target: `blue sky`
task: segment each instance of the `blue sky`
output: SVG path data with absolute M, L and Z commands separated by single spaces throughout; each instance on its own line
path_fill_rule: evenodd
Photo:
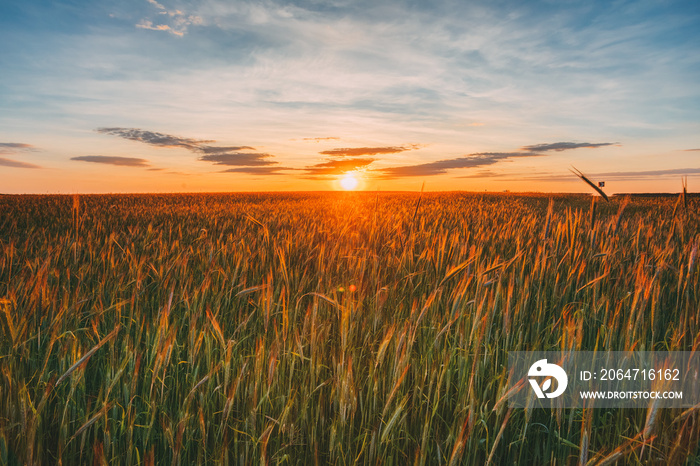
M 572 165 L 597 180 L 606 180 L 610 192 L 677 191 L 685 174 L 691 191 L 697 191 L 700 169 L 700 1 L 565 2 L 351 1 L 256 2 L 130 0 L 126 1 L 0 2 L 0 151 L 0 170 L 6 173 L 3 192 L 111 192 L 336 189 L 338 179 L 351 172 L 365 189 L 419 189 L 424 180 L 428 190 L 586 191 L 587 187 L 568 172 Z

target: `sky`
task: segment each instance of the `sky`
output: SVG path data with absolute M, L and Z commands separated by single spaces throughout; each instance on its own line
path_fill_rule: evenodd
M 275 1 L 172 0 L 0 1 L 0 193 L 58 193 L 336 190 L 349 185 L 340 181 L 351 176 L 364 190 L 424 190 L 590 192 L 590 188 L 570 172 L 575 167 L 595 182 L 604 181 L 606 192 L 679 192 L 684 176 L 690 192 L 700 191 L 700 1 L 580 1 L 320 0 Z

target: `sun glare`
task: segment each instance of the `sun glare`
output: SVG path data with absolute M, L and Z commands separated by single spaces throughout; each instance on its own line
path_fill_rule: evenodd
M 340 183 L 343 189 L 348 191 L 353 190 L 358 186 L 358 180 L 353 174 L 349 173 L 348 172 L 340 181 Z

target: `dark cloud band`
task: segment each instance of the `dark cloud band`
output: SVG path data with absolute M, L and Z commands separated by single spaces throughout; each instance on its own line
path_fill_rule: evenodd
M 254 150 L 254 148 L 249 146 L 227 146 L 223 147 L 215 146 L 211 146 L 201 145 L 203 146 L 198 146 L 195 150 L 202 153 L 207 154 L 215 154 L 231 152 L 239 151 L 244 150 Z
M 70 160 L 112 165 L 130 167 L 148 167 L 149 165 L 147 160 L 139 158 L 116 156 L 109 156 L 92 155 L 88 156 L 82 156 L 72 157 Z
M 482 167 L 492 165 L 502 160 L 516 158 L 542 156 L 547 152 L 553 151 L 557 152 L 581 148 L 595 148 L 614 145 L 618 143 L 590 143 L 556 142 L 531 145 L 521 147 L 519 152 L 489 152 L 473 153 L 463 157 L 407 166 L 391 167 L 380 170 L 385 178 L 420 176 L 430 176 L 443 174 L 452 169 L 471 168 Z
M 582 148 L 595 148 L 614 145 L 619 143 L 584 143 L 562 142 L 557 142 L 555 143 L 546 143 L 527 146 L 524 146 L 520 149 L 524 151 L 535 152 L 560 151 Z
M 216 165 L 239 166 L 260 166 L 273 165 L 277 163 L 266 159 L 272 157 L 272 155 L 264 153 L 225 152 L 204 155 L 198 160 L 212 162 Z
M 278 164 L 268 159 L 273 155 L 264 153 L 242 152 L 248 150 L 256 150 L 250 146 L 217 146 L 209 145 L 215 140 L 206 140 L 187 138 L 135 128 L 126 128 L 115 127 L 111 128 L 98 128 L 96 132 L 115 136 L 130 140 L 144 143 L 158 147 L 171 148 L 182 148 L 201 155 L 198 160 L 214 163 L 216 165 L 241 166 L 262 166 Z
M 380 170 L 384 177 L 390 178 L 397 177 L 426 176 L 430 176 L 443 174 L 452 169 L 471 168 L 487 166 L 494 164 L 501 160 L 519 157 L 531 157 L 543 155 L 536 153 L 508 152 L 484 152 L 482 153 L 473 153 L 468 156 L 451 159 L 441 160 L 433 162 L 408 166 L 391 167 Z
M 20 151 L 21 150 L 27 151 L 28 150 L 34 150 L 34 146 L 24 143 L 0 143 L 0 152 Z
M 595 174 L 596 177 L 601 178 L 634 178 L 638 177 L 642 178 L 663 176 L 684 175 L 696 175 L 700 174 L 700 168 L 677 168 L 675 169 L 652 170 L 642 171 L 633 171 L 611 172 L 601 173 Z
M 160 147 L 182 147 L 187 149 L 194 150 L 203 144 L 213 142 L 212 140 L 200 140 L 188 138 L 184 138 L 161 133 L 138 129 L 139 128 L 125 128 L 115 127 L 107 128 L 103 127 L 95 130 L 100 133 L 111 135 L 134 141 L 141 142 Z
M 22 168 L 37 169 L 43 167 L 34 164 L 18 161 L 13 160 L 2 157 L 0 157 L 0 166 L 10 167 L 17 168 Z

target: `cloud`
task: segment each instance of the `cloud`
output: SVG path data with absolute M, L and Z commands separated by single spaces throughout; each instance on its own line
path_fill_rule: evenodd
M 507 159 L 527 157 L 544 156 L 543 152 L 553 151 L 557 152 L 579 148 L 594 148 L 618 144 L 616 143 L 587 143 L 558 142 L 554 143 L 547 143 L 525 146 L 521 147 L 518 152 L 486 152 L 472 153 L 467 156 L 414 165 L 384 168 L 379 170 L 385 178 L 418 176 L 431 176 L 443 174 L 453 169 L 485 167 Z M 498 175 L 485 169 L 479 174 L 471 174 L 462 177 L 493 177 Z
M 495 178 L 507 176 L 501 173 L 497 173 L 491 170 L 480 170 L 479 172 L 466 175 L 459 176 L 454 178 L 474 178 L 478 179 L 483 178 Z
M 0 154 L 17 154 L 21 152 L 31 152 L 36 151 L 35 147 L 30 144 L 22 143 L 0 143 Z M 0 166 L 3 166 L 17 168 L 28 168 L 33 169 L 42 168 L 42 167 L 31 163 L 23 162 L 10 159 L 4 157 L 0 157 Z
M 385 178 L 420 176 L 432 176 L 446 173 L 448 170 L 466 168 L 472 168 L 486 166 L 494 164 L 502 160 L 519 157 L 531 157 L 544 155 L 536 153 L 508 152 L 485 152 L 481 153 L 474 153 L 464 157 L 443 160 L 415 165 L 383 168 L 379 170 Z
M 598 178 L 620 179 L 635 178 L 650 178 L 662 176 L 685 175 L 696 175 L 700 174 L 700 168 L 678 168 L 674 169 L 651 170 L 639 171 L 627 171 L 613 172 L 599 173 L 592 175 Z
M 218 153 L 203 155 L 199 160 L 212 162 L 216 165 L 239 166 L 260 166 L 273 165 L 277 163 L 272 161 L 264 160 L 267 158 L 272 157 L 272 155 L 264 153 L 227 152 L 221 152 L 223 153 Z
M 554 143 L 546 143 L 520 147 L 522 151 L 536 152 L 557 151 L 561 151 L 580 148 L 596 148 L 606 146 L 615 145 L 619 143 L 584 143 L 562 142 L 558 142 Z
M 676 168 L 674 169 L 644 170 L 640 171 L 626 171 L 606 172 L 592 173 L 589 178 L 602 181 L 607 180 L 616 180 L 625 181 L 647 179 L 651 179 L 660 177 L 690 175 L 700 175 L 700 168 Z M 538 176 L 525 176 L 520 180 L 557 181 L 575 179 L 575 175 L 571 174 L 554 174 L 548 175 L 543 173 Z
M 88 156 L 80 156 L 72 157 L 71 160 L 105 164 L 118 166 L 139 167 L 145 167 L 149 166 L 148 161 L 144 159 L 131 157 L 113 156 L 90 155 Z
M 266 159 L 274 156 L 264 153 L 240 152 L 246 150 L 256 150 L 252 146 L 217 146 L 209 145 L 215 140 L 207 140 L 188 138 L 134 128 L 98 128 L 96 132 L 120 137 L 125 139 L 144 143 L 158 147 L 173 148 L 183 148 L 198 154 L 203 154 L 199 157 L 200 161 L 212 162 L 216 165 L 241 166 L 257 166 L 272 165 L 278 163 Z
M 0 157 L 0 166 L 3 166 L 17 168 L 27 168 L 32 169 L 43 168 L 34 164 L 23 162 L 13 160 L 2 157 Z
M 221 171 L 221 173 L 241 173 L 259 175 L 282 175 L 281 170 L 292 170 L 291 168 L 281 167 L 273 167 L 263 166 L 261 167 L 247 167 L 233 168 Z
M 420 145 L 412 144 L 413 145 L 381 147 L 343 148 L 338 148 L 320 152 L 320 154 L 334 156 L 349 156 L 351 157 L 367 155 L 388 154 L 403 152 L 420 148 Z
M 661 177 L 685 175 L 700 175 L 700 168 L 679 168 L 675 169 L 656 170 L 636 171 L 626 171 L 595 173 L 590 174 L 589 178 L 599 181 L 622 181 L 647 180 Z M 458 177 L 460 178 L 498 177 L 501 181 L 524 181 L 563 182 L 577 179 L 575 174 L 567 173 L 541 172 L 531 172 L 523 173 L 519 177 L 517 173 L 499 174 L 491 172 L 490 174 L 477 174 Z
M 684 151 L 700 151 L 700 148 L 696 148 L 698 149 L 687 149 Z
M 32 151 L 36 150 L 33 145 L 22 143 L 0 143 L 0 153 L 15 153 L 21 151 Z
M 232 152 L 244 150 L 254 150 L 254 148 L 249 146 L 229 146 L 225 147 L 209 146 L 200 146 L 196 148 L 196 150 L 205 154 L 214 154 Z
M 147 0 L 147 2 L 155 6 L 159 9 L 165 11 L 166 9 L 163 5 L 159 3 L 155 0 Z
M 304 175 L 297 177 L 300 179 L 318 181 L 330 181 L 337 180 L 337 175 Z
M 300 140 L 305 141 L 310 141 L 317 142 L 329 140 L 340 140 L 340 138 L 338 137 L 318 137 L 314 138 L 303 138 Z
M 156 25 L 153 24 L 152 21 L 144 19 L 135 25 L 136 28 L 152 30 L 159 31 L 166 31 L 178 36 L 182 37 L 184 35 L 184 31 L 180 31 L 174 30 L 169 26 L 164 24 Z
M 186 176 L 195 176 L 199 174 L 188 172 L 178 171 L 174 171 L 170 170 L 172 171 L 164 171 L 163 174 L 167 175 Z
M 129 140 L 141 142 L 160 147 L 166 147 L 170 148 L 177 147 L 182 147 L 191 150 L 196 150 L 206 143 L 216 142 L 212 140 L 202 140 L 187 138 L 183 138 L 166 134 L 133 128 L 127 128 L 113 127 L 109 128 L 103 127 L 95 130 L 100 133 L 116 136 Z
M 339 174 L 365 167 L 376 160 L 372 158 L 353 158 L 355 159 L 338 160 L 334 160 L 317 164 L 312 166 L 308 166 L 304 169 L 307 175 L 328 175 Z
M 155 24 L 150 20 L 145 18 L 135 25 L 138 28 L 159 31 L 165 31 L 177 36 L 182 37 L 187 31 L 189 26 L 194 25 L 199 25 L 203 24 L 203 19 L 198 16 L 185 14 L 180 10 L 168 10 L 165 6 L 154 0 L 147 0 L 147 2 L 155 6 L 162 19 L 161 24 Z

